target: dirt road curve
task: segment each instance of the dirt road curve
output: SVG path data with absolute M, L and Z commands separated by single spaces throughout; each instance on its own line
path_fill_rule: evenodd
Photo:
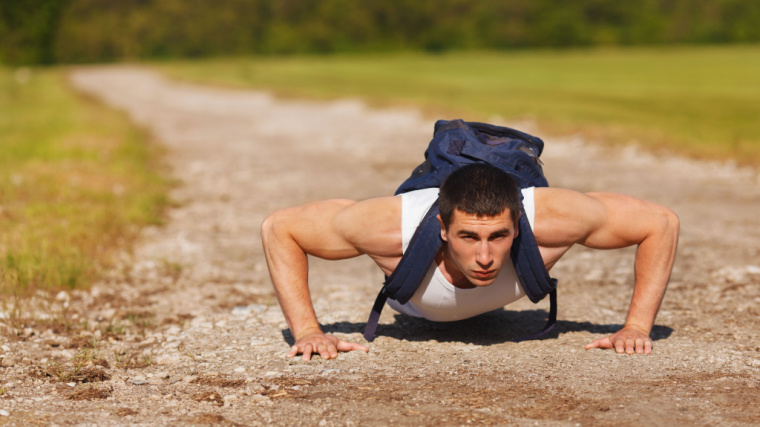
M 290 338 L 271 289 L 259 240 L 259 225 L 266 214 L 278 208 L 324 198 L 363 198 L 390 194 L 418 162 L 432 133 L 432 122 L 411 111 L 375 111 L 349 100 L 330 103 L 279 100 L 261 93 L 224 90 L 173 83 L 142 69 L 115 67 L 78 70 L 70 78 L 76 88 L 124 111 L 168 148 L 170 165 L 179 184 L 172 198 L 177 202 L 165 227 L 146 230 L 138 247 L 109 278 L 90 290 L 31 301 L 26 313 L 53 313 L 53 318 L 7 322 L 22 335 L 2 337 L 0 425 L 95 423 L 99 425 L 259 424 L 352 425 L 591 425 L 595 424 L 750 425 L 760 424 L 760 214 L 760 181 L 752 171 L 673 158 L 656 158 L 631 149 L 613 150 L 590 147 L 577 140 L 546 139 L 545 168 L 552 184 L 585 191 L 602 190 L 623 192 L 669 205 L 682 217 L 682 236 L 673 278 L 654 331 L 655 351 L 648 357 L 582 350 L 585 343 L 617 329 L 624 319 L 632 288 L 632 250 L 601 252 L 575 248 L 554 269 L 560 281 L 558 330 L 544 340 L 515 344 L 507 340 L 541 327 L 548 304 L 517 303 L 514 307 L 453 324 L 438 324 L 401 316 L 386 308 L 371 352 L 344 354 L 334 361 L 284 359 Z M 326 331 L 362 343 L 361 331 L 382 276 L 367 258 L 337 263 L 314 261 L 310 272 L 314 304 Z M 511 123 L 516 127 L 541 135 L 527 124 Z

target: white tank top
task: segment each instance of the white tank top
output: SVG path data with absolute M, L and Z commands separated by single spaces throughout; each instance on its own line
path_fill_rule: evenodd
M 517 300 L 525 295 L 512 263 L 508 260 L 503 266 L 495 282 L 488 286 L 465 289 L 458 288 L 446 280 L 434 262 L 431 266 L 417 291 L 408 302 L 403 305 L 392 299 L 387 300 L 390 306 L 401 313 L 434 321 L 454 321 L 468 318 L 500 308 Z M 427 211 L 438 197 L 438 187 L 405 193 L 399 196 L 402 200 L 402 250 L 406 251 L 413 234 Z M 534 202 L 534 187 L 522 189 L 524 207 L 532 229 L 535 215 Z

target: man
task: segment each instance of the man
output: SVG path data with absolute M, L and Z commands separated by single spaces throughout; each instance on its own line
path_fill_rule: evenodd
M 400 260 L 415 228 L 435 199 L 439 197 L 441 236 L 444 243 L 423 283 L 409 302 L 403 305 L 389 301 L 392 307 L 404 313 L 437 321 L 446 321 L 469 317 L 501 307 L 524 295 L 509 256 L 513 240 L 518 231 L 516 224 L 520 214 L 518 188 L 510 175 L 493 166 L 478 164 L 463 167 L 452 173 L 438 189 L 420 190 L 392 197 L 383 197 L 362 201 L 328 200 L 282 210 L 271 215 L 262 223 L 262 238 L 270 273 L 281 308 L 296 341 L 287 357 L 303 354 L 304 361 L 316 352 L 324 359 L 336 358 L 339 351 L 368 350 L 365 346 L 340 340 L 321 331 L 310 298 L 307 279 L 307 254 L 330 260 L 345 259 L 365 254 L 372 258 L 385 275 L 390 275 Z M 523 203 L 545 264 L 549 270 L 575 243 L 598 249 L 611 249 L 636 245 L 634 292 L 624 327 L 616 333 L 589 343 L 585 348 L 613 348 L 619 353 L 651 353 L 652 343 L 649 335 L 667 286 L 675 255 L 679 229 L 678 217 L 666 207 L 624 195 L 608 193 L 584 193 L 558 188 L 529 188 L 522 190 Z

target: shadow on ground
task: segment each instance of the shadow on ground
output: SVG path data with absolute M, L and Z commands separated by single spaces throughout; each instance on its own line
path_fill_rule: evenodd
M 451 322 L 435 322 L 400 314 L 395 315 L 395 323 L 378 325 L 376 336 L 385 336 L 408 341 L 422 341 L 457 342 L 480 345 L 493 345 L 515 340 L 541 330 L 546 321 L 547 314 L 544 310 L 510 311 L 501 309 L 464 320 Z M 556 339 L 562 333 L 586 331 L 595 334 L 611 334 L 621 329 L 623 324 L 599 324 L 562 320 L 558 320 L 553 330 L 537 340 Z M 366 323 L 346 322 L 337 322 L 321 325 L 324 333 L 363 333 Z M 654 341 L 668 338 L 674 330 L 670 327 L 654 325 L 651 336 Z M 286 342 L 292 346 L 295 341 L 289 330 L 283 329 L 281 333 Z

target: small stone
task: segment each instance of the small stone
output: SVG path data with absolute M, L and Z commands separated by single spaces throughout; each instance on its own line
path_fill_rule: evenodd
M 247 306 L 237 306 L 232 309 L 231 314 L 235 315 L 236 316 L 247 316 L 251 314 L 251 309 Z
M 254 403 L 261 405 L 271 405 L 272 403 L 271 399 L 267 397 L 260 394 L 257 394 L 251 397 L 251 398 Z
M 143 380 L 133 380 L 133 385 L 144 385 L 148 383 L 147 381 Z
M 74 382 L 70 382 L 65 384 L 70 387 L 75 387 L 76 385 L 76 383 Z
M 234 368 L 234 372 L 238 373 L 242 373 L 245 372 L 246 368 L 242 366 L 241 366 Z
M 2 416 L 6 417 L 10 416 L 10 413 L 8 411 L 4 410 L 0 410 L 0 416 Z
M 222 398 L 224 407 L 228 407 L 232 405 L 232 402 L 237 400 L 239 396 L 235 395 L 227 395 Z
M 170 375 L 168 373 L 164 372 L 159 372 L 153 375 L 156 377 L 162 379 L 166 379 L 170 378 Z
M 2 359 L 1 366 L 6 368 L 13 367 L 16 363 L 16 362 L 14 358 L 7 355 Z
M 323 427 L 327 425 L 327 423 L 326 419 L 323 419 L 317 424 L 321 427 Z
M 194 381 L 198 378 L 196 375 L 190 375 L 183 377 L 182 382 L 186 383 L 190 383 Z

